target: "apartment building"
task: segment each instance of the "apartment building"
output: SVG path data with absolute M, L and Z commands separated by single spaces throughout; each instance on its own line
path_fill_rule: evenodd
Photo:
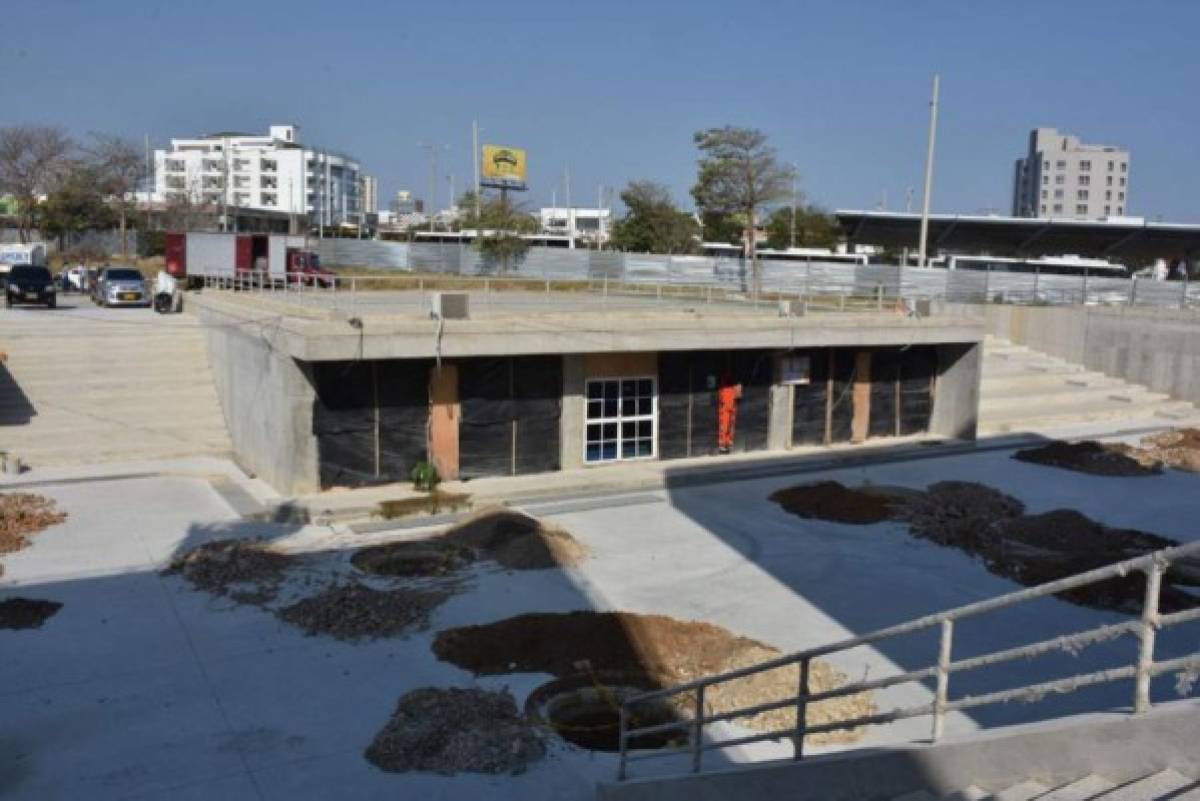
M 1016 161 L 1014 174 L 1012 212 L 1014 216 L 1051 218 L 1102 219 L 1127 215 L 1129 191 L 1130 153 L 1116 146 L 1084 144 L 1077 137 L 1064 134 L 1053 128 L 1037 128 L 1030 132 L 1028 154 Z
M 365 211 L 364 179 L 359 162 L 347 155 L 301 144 L 296 125 L 271 125 L 266 136 L 227 131 L 189 139 L 172 139 L 170 149 L 155 150 L 155 202 L 186 202 L 305 216 L 314 225 L 359 224 Z

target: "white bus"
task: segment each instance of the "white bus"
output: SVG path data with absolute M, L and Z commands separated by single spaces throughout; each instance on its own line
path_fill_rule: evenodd
M 764 261 L 778 261 L 802 263 L 815 262 L 866 265 L 870 258 L 865 254 L 842 253 L 820 248 L 790 248 L 779 250 L 768 248 L 760 248 L 756 250 L 757 258 Z M 743 246 L 734 244 L 711 242 L 703 242 L 702 247 L 703 253 L 708 256 L 731 258 L 741 258 L 744 254 Z
M 1024 259 L 989 256 L 973 256 L 955 255 L 946 257 L 945 268 L 952 270 L 966 270 L 1051 275 L 1090 276 L 1119 278 L 1128 277 L 1129 271 L 1125 265 L 1111 263 L 1102 259 L 1085 258 L 1072 255 L 1053 257 L 1040 257 L 1036 259 Z

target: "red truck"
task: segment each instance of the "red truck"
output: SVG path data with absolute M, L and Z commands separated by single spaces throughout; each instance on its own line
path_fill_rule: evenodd
M 239 284 L 276 281 L 333 288 L 338 281 L 334 272 L 320 267 L 318 254 L 308 248 L 306 237 L 281 234 L 259 234 L 186 232 L 167 234 L 165 244 L 166 272 L 185 284 L 194 285 L 209 277 L 230 279 Z

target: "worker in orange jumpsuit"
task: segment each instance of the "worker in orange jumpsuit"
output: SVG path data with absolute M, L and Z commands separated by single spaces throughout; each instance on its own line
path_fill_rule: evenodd
M 718 448 L 720 453 L 729 453 L 732 449 L 734 441 L 738 399 L 741 400 L 743 388 L 741 384 L 734 383 L 732 376 L 727 373 L 722 375 L 717 394 L 718 398 Z

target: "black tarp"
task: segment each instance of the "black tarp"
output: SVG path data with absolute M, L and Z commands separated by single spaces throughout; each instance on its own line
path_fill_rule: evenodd
M 900 433 L 904 435 L 926 432 L 929 428 L 933 404 L 933 392 L 934 380 L 937 370 L 937 358 L 934 346 L 915 346 L 900 351 Z
M 826 410 L 828 396 L 829 360 L 828 351 L 821 350 L 798 352 L 796 355 L 809 357 L 810 377 L 809 383 L 795 385 L 793 391 L 793 443 L 811 445 L 824 443 L 826 434 Z
M 737 452 L 766 449 L 768 440 L 773 359 L 771 351 L 763 350 L 664 352 L 659 354 L 658 418 L 658 454 L 664 459 L 718 454 L 718 389 L 722 380 L 727 378 L 742 385 L 742 396 L 737 405 L 733 450 Z
M 829 441 L 835 443 L 851 441 L 854 410 L 853 387 L 856 374 L 856 350 L 840 348 L 833 350 L 832 383 L 832 410 L 830 421 Z
M 532 356 L 467 359 L 459 361 L 459 397 L 461 412 L 459 435 L 460 477 L 467 478 L 552 471 L 559 468 L 562 383 L 562 362 L 559 356 Z
M 871 383 L 868 437 L 888 437 L 897 435 L 897 381 L 899 377 L 900 357 L 899 348 L 880 348 L 872 351 L 871 360 Z
M 423 360 L 388 360 L 384 361 L 345 361 L 312 363 L 309 374 L 316 394 L 313 413 L 313 430 L 317 440 L 319 477 L 322 487 L 367 485 L 407 480 L 413 465 L 426 458 L 426 425 L 428 417 L 428 377 L 430 362 Z M 379 449 L 378 472 L 376 468 L 376 400 L 378 404 L 378 435 Z

